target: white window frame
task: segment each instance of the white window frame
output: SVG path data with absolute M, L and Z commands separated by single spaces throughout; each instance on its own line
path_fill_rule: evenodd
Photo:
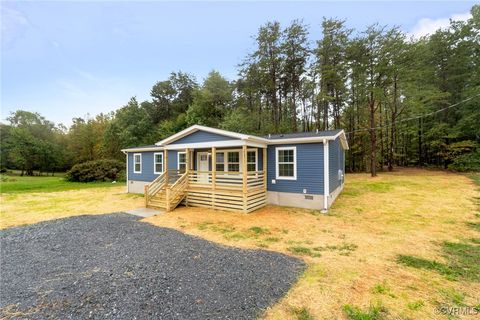
M 228 156 L 228 152 L 238 152 L 239 154 L 239 164 L 240 174 L 242 171 L 243 165 L 241 153 L 243 149 L 221 149 L 223 150 L 217 150 L 215 154 L 222 153 L 224 154 L 224 171 L 222 172 L 228 173 L 228 163 L 229 165 Z M 254 148 L 250 148 L 252 149 L 247 149 L 247 152 L 255 151 L 255 163 L 256 171 L 258 171 L 258 150 Z M 198 153 L 197 155 L 197 163 L 198 161 Z M 210 152 L 209 155 L 210 157 Z
M 178 152 L 177 155 L 177 170 L 180 170 L 180 163 L 185 164 L 185 170 L 187 170 L 187 161 L 186 152 Z M 180 154 L 184 154 L 185 156 L 185 162 L 180 162 Z
M 142 153 L 134 153 L 133 156 L 133 172 L 136 173 L 142 173 Z M 136 160 L 136 156 L 139 156 L 140 161 L 139 162 L 140 166 L 140 170 L 138 172 L 136 169 L 136 164 L 137 164 Z
M 275 153 L 276 173 L 276 179 L 279 180 L 297 180 L 297 154 L 296 147 L 294 146 L 292 147 L 276 147 L 275 149 Z M 287 176 L 280 176 L 279 173 L 279 166 L 280 164 L 278 160 L 278 155 L 280 150 L 293 150 L 294 159 L 293 160 L 293 167 L 294 165 L 293 171 L 294 175 L 293 177 Z M 284 163 L 291 163 L 289 162 L 281 162 Z
M 224 168 L 224 170 L 220 171 L 217 170 L 215 166 L 216 173 L 217 172 L 228 172 L 225 169 L 229 170 L 227 165 L 228 161 L 225 156 L 226 152 L 225 153 L 223 149 L 222 151 L 217 151 L 215 156 L 219 155 L 217 154 L 222 154 L 223 156 L 223 162 L 218 162 L 216 158 L 215 161 L 215 165 L 219 164 L 217 163 L 222 163 Z M 213 170 L 213 167 L 212 168 Z
M 229 167 L 230 164 L 238 164 L 239 170 L 237 171 L 230 171 L 233 172 L 242 172 L 243 167 L 242 156 L 241 151 L 233 150 L 226 150 L 224 154 L 224 160 L 226 160 L 226 172 L 230 172 Z M 238 162 L 230 162 L 228 157 L 229 153 L 238 153 Z M 226 158 L 225 156 L 226 154 Z
M 153 164 L 154 168 L 154 174 L 161 174 L 165 171 L 164 162 L 164 153 L 162 152 L 155 152 L 154 155 Z M 160 172 L 156 170 L 156 165 L 160 163 L 156 161 L 156 157 L 157 155 L 161 155 L 162 162 L 161 160 L 162 167 L 162 171 L 160 171 Z
M 248 171 L 248 164 L 252 164 L 252 162 L 248 162 L 248 152 L 254 152 L 255 154 L 255 170 L 257 173 L 258 169 L 258 149 L 247 149 L 247 173 Z

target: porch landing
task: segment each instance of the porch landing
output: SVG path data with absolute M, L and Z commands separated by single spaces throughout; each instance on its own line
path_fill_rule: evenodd
M 125 213 L 145 218 L 151 217 L 156 215 L 161 214 L 165 212 L 164 210 L 156 210 L 156 209 L 141 207 L 143 208 L 132 209 L 134 210 L 125 211 Z

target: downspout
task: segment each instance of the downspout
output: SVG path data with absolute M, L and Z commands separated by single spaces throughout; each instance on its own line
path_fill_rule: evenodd
M 328 140 L 324 138 L 323 142 L 323 146 L 324 150 L 323 155 L 324 159 L 324 191 L 323 208 L 322 213 L 327 213 L 328 207 L 329 186 L 329 153 Z

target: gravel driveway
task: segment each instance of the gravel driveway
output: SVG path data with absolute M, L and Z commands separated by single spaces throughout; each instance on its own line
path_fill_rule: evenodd
M 121 213 L 116 214 L 93 216 L 82 216 L 45 222 L 23 227 L 12 228 L 0 231 L 1 250 L 0 273 L 0 316 L 41 319 L 82 319 L 86 318 L 105 319 L 253 319 L 284 295 L 305 267 L 304 263 L 292 257 L 261 250 L 242 250 L 219 245 L 166 228 L 161 228 L 139 221 L 138 217 Z

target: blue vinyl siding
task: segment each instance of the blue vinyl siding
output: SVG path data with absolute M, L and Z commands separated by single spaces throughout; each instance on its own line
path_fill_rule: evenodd
M 338 139 L 333 141 L 329 141 L 328 145 L 329 149 L 329 193 L 333 192 L 340 184 L 340 182 L 338 178 L 338 171 L 340 168 L 339 164 L 340 160 L 340 156 L 339 153 L 340 147 Z
M 183 152 L 180 150 L 181 151 L 173 150 L 169 150 L 168 153 L 168 168 L 173 170 L 174 169 L 178 169 L 177 165 L 178 157 L 178 152 Z
M 323 152 L 323 143 L 310 143 L 308 144 L 284 145 L 272 145 L 268 146 L 267 153 L 268 166 L 267 167 L 267 187 L 268 191 L 286 192 L 295 193 L 303 193 L 303 189 L 307 189 L 307 194 L 323 194 L 324 187 L 323 184 L 324 169 Z M 277 147 L 296 147 L 297 171 L 297 180 L 285 180 L 276 179 L 276 165 L 275 161 L 276 159 L 275 151 Z M 276 180 L 276 184 L 272 184 L 272 178 Z
M 153 154 L 156 152 L 129 152 L 128 155 L 128 176 L 129 180 L 142 181 L 152 182 L 159 174 L 154 174 Z M 168 150 L 168 169 L 177 169 L 178 153 L 183 151 L 181 150 Z M 138 153 L 142 154 L 142 173 L 134 173 L 133 153 Z M 258 150 L 257 148 L 258 158 L 258 170 L 262 170 L 263 166 L 262 162 L 263 156 L 263 151 L 260 147 Z M 196 170 L 197 164 L 197 156 L 198 152 L 206 151 L 210 153 L 211 149 L 198 150 L 194 150 L 194 170 Z M 211 170 L 211 157 L 209 157 L 209 170 Z M 218 150 L 234 149 L 238 149 L 238 147 L 231 148 L 219 149 Z M 254 148 L 248 148 L 251 149 L 256 149 Z
M 339 138 L 335 140 L 329 142 L 329 181 L 330 193 L 340 186 L 342 182 L 339 178 L 338 170 L 342 170 L 344 173 L 344 150 L 341 145 Z
M 204 131 L 197 131 L 184 137 L 171 143 L 172 144 L 198 143 L 205 142 L 220 141 L 231 140 L 235 140 L 234 138 L 222 135 L 212 133 Z
M 153 150 L 148 152 L 129 152 L 128 155 L 128 180 L 151 182 L 159 175 L 154 173 L 154 154 Z M 177 151 L 171 150 L 168 153 L 168 165 L 169 169 L 177 169 Z M 134 168 L 133 155 L 136 153 L 142 154 L 141 160 L 142 162 L 142 173 L 134 173 Z

